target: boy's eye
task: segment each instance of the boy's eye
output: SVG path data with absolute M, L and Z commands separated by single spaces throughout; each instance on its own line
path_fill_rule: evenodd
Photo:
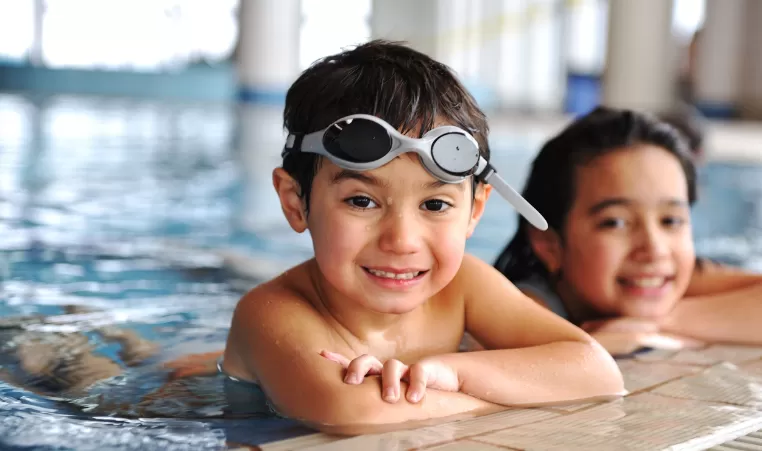
M 421 206 L 421 208 L 428 211 L 437 212 L 443 212 L 450 208 L 452 205 L 442 200 L 438 199 L 431 199 L 433 200 L 428 200 L 424 202 Z
M 599 224 L 599 228 L 621 228 L 626 226 L 626 221 L 621 218 L 608 218 L 603 220 Z
M 363 209 L 374 208 L 376 205 L 373 200 L 366 196 L 354 196 L 345 200 L 349 205 L 356 208 Z

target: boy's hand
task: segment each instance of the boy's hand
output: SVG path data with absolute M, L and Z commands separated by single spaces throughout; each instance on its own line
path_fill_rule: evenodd
M 690 338 L 660 332 L 660 326 L 657 321 L 643 318 L 636 318 L 624 317 L 608 320 L 602 320 L 592 321 L 582 324 L 582 329 L 589 333 L 611 354 L 615 356 L 630 354 L 644 348 L 648 348 L 668 350 L 693 349 L 705 346 L 703 342 Z
M 452 368 L 434 359 L 424 359 L 414 364 L 409 366 L 396 359 L 390 359 L 382 364 L 377 358 L 369 355 L 363 355 L 352 360 L 351 361 L 343 355 L 326 351 L 321 351 L 322 356 L 341 365 L 346 369 L 344 382 L 350 384 L 361 384 L 365 376 L 372 375 L 380 375 L 382 380 L 382 397 L 386 402 L 394 403 L 400 399 L 400 380 L 408 381 L 408 389 L 406 395 L 407 400 L 413 403 L 417 403 L 423 398 L 427 387 L 443 391 L 458 392 L 460 387 L 458 375 Z

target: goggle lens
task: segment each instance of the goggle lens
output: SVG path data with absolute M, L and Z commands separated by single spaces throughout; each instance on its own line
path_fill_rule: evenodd
M 383 158 L 390 150 L 392 146 L 392 140 L 384 127 L 376 122 L 359 118 L 336 122 L 328 128 L 323 136 L 323 146 L 331 154 L 339 158 L 356 163 L 369 163 Z

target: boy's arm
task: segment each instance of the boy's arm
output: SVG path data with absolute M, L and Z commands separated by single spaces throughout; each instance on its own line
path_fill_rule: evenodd
M 457 370 L 462 386 L 462 392 L 502 405 L 535 405 L 621 396 L 625 393 L 622 376 L 612 357 L 586 333 L 525 296 L 509 281 L 492 267 L 474 257 L 466 256 L 459 277 L 466 291 L 466 329 L 488 350 L 468 353 L 449 354 L 435 358 Z
M 245 363 L 247 371 L 255 377 L 275 408 L 284 415 L 304 422 L 315 428 L 326 432 L 351 434 L 364 432 L 366 427 L 385 425 L 394 429 L 410 427 L 406 422 L 446 417 L 471 412 L 494 411 L 498 406 L 460 393 L 430 391 L 421 402 L 412 405 L 405 398 L 394 404 L 382 401 L 379 378 L 369 377 L 360 385 L 348 385 L 343 382 L 343 369 L 319 354 L 323 349 L 348 353 L 352 351 L 340 340 L 333 338 L 323 318 L 307 303 L 291 293 L 260 293 L 247 295 L 236 308 L 230 334 L 234 350 Z
M 762 276 L 737 269 L 714 265 L 696 270 L 685 296 L 675 307 L 661 324 L 663 330 L 675 334 L 688 336 L 705 341 L 720 342 L 729 342 L 762 345 L 762 329 L 759 325 L 762 321 Z

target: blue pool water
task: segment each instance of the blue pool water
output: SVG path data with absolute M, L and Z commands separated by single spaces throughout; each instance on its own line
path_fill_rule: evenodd
M 174 396 L 149 400 L 144 398 L 166 380 L 160 362 L 185 354 L 223 349 L 233 305 L 245 290 L 286 267 L 311 256 L 309 236 L 293 234 L 283 218 L 270 184 L 270 172 L 278 163 L 282 139 L 279 110 L 218 105 L 178 105 L 126 100 L 65 97 L 35 101 L 17 96 L 0 95 L 0 350 L 44 334 L 80 332 L 96 351 L 123 366 L 125 372 L 69 403 L 19 387 L 12 379 L 19 366 L 5 351 L 0 356 L 0 448 L 44 450 L 89 449 L 223 449 L 234 444 L 256 444 L 307 433 L 294 423 L 274 418 L 222 419 L 221 380 L 210 377 L 173 386 Z M 697 247 L 703 255 L 755 269 L 762 268 L 762 242 L 759 238 L 762 167 L 712 163 L 701 170 L 701 201 L 694 210 Z M 468 245 L 469 251 L 491 262 L 514 231 L 517 217 L 506 202 L 494 195 L 483 220 Z M 533 151 L 544 137 L 522 133 L 508 134 L 495 130 L 493 162 L 513 187 L 520 188 Z M 127 368 L 119 347 L 93 331 L 103 326 L 119 326 L 159 345 L 158 352 L 141 366 Z M 55 316 L 41 323 L 34 315 L 62 315 L 72 305 L 88 310 L 82 314 Z M 13 323 L 19 317 L 30 317 L 24 329 Z

